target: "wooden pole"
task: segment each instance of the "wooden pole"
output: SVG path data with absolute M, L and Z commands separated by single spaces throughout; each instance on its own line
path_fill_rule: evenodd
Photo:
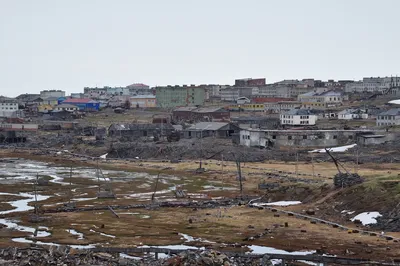
M 296 160 L 295 169 L 296 174 L 296 178 L 298 178 L 298 154 L 297 149 L 295 155 Z
M 157 191 L 157 188 L 159 180 L 160 173 L 158 173 L 155 186 L 154 191 L 152 195 L 152 203 L 154 203 L 156 191 Z
M 224 165 L 224 158 L 222 153 L 221 155 L 221 170 L 223 173 Z
M 314 158 L 314 153 L 311 153 L 311 157 L 312 169 L 312 173 L 313 177 L 315 177 L 315 173 Z
M 37 208 L 38 208 L 37 203 L 37 187 L 39 175 L 37 172 L 36 180 L 34 184 L 34 188 L 35 202 L 34 212 L 36 215 L 38 211 Z

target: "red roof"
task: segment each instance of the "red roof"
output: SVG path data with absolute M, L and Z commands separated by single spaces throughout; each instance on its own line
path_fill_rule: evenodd
M 294 99 L 290 98 L 273 98 L 261 97 L 259 98 L 253 98 L 252 101 L 256 103 L 262 103 L 273 102 L 290 101 L 294 101 Z
M 94 100 L 87 98 L 69 98 L 71 99 L 67 99 L 61 103 L 88 103 Z

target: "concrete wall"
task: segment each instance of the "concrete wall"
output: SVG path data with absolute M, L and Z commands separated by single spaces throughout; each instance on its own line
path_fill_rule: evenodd
M 356 142 L 357 136 L 361 132 L 353 131 L 349 131 L 341 130 L 343 131 L 312 130 L 286 131 L 272 130 L 268 131 L 246 130 L 240 130 L 240 144 L 249 147 L 256 147 L 261 146 L 265 147 L 269 145 L 277 147 L 290 146 L 315 147 L 331 147 L 351 144 Z
M 156 98 L 157 106 L 163 108 L 167 108 L 183 106 L 200 106 L 204 104 L 205 98 L 205 89 L 200 87 L 192 86 L 182 87 L 177 86 L 173 87 L 156 87 Z

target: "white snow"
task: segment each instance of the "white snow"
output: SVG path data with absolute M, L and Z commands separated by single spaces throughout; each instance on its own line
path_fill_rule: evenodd
M 65 230 L 71 234 L 71 235 L 78 236 L 78 240 L 80 240 L 84 239 L 84 237 L 83 233 L 81 233 L 73 229 L 67 229 Z
M 398 100 L 392 100 L 387 103 L 391 104 L 400 104 L 400 99 L 396 99 Z
M 379 212 L 366 212 L 356 215 L 353 219 L 352 217 L 351 221 L 358 220 L 360 220 L 361 221 L 363 225 L 373 224 L 377 223 L 377 222 L 376 218 L 382 216 Z
M 247 246 L 249 247 L 252 251 L 248 253 L 257 254 L 273 253 L 276 254 L 282 254 L 301 255 L 305 255 L 312 254 L 316 252 L 315 250 L 309 251 L 298 251 L 290 252 L 283 250 L 277 249 L 270 247 L 254 245 Z
M 257 203 L 251 204 L 254 206 L 287 206 L 300 204 L 303 202 L 299 201 L 276 201 L 278 202 L 264 203 Z
M 105 154 L 100 156 L 99 158 L 103 159 L 107 159 L 106 158 L 108 154 L 108 153 Z
M 351 144 L 353 145 L 340 146 L 338 147 L 328 148 L 326 149 L 330 152 L 344 152 L 356 146 L 358 144 Z M 310 153 L 324 153 L 327 151 L 324 149 L 318 149 L 314 150 L 308 152 Z

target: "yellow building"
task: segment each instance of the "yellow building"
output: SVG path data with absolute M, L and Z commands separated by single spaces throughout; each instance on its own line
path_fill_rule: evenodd
M 53 110 L 53 106 L 49 104 L 40 104 L 42 105 L 38 105 L 38 110 L 39 112 L 43 112 L 52 111 Z
M 136 96 L 130 97 L 131 108 L 138 108 L 136 107 L 143 108 L 152 108 L 156 107 L 156 97 L 153 95 L 140 95 Z

